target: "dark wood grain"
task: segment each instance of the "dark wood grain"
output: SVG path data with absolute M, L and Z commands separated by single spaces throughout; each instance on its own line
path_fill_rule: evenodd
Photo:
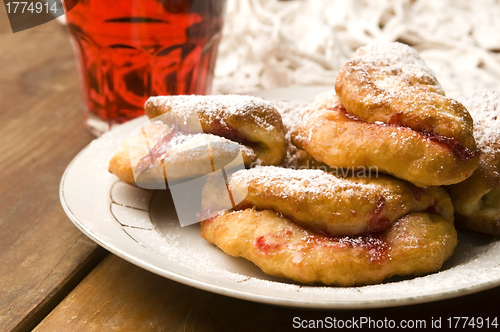
M 94 138 L 84 128 L 78 92 L 77 79 L 73 57 L 67 34 L 61 25 L 53 21 L 45 25 L 14 34 L 4 30 L 4 20 L 0 34 L 0 99 L 1 103 L 0 120 L 0 164 L 2 168 L 0 181 L 0 331 L 20 331 L 32 329 L 102 258 L 105 252 L 76 229 L 63 212 L 59 199 L 59 183 L 64 170 L 73 157 Z
M 78 286 L 34 331 L 45 332 L 68 330 L 73 332 L 86 331 L 193 331 L 201 332 L 215 331 L 293 331 L 294 317 L 298 317 L 302 320 L 323 320 L 327 317 L 345 320 L 359 319 L 365 317 L 375 320 L 394 319 L 398 324 L 402 320 L 425 320 L 429 328 L 432 320 L 442 317 L 443 325 L 441 330 L 445 330 L 445 320 L 449 317 L 459 316 L 476 317 L 498 317 L 498 308 L 496 304 L 500 295 L 500 288 L 458 298 L 431 303 L 400 307 L 365 310 L 324 311 L 283 308 L 226 297 L 186 286 L 158 276 L 135 266 L 111 254 L 84 280 Z
M 444 320 L 451 316 L 497 317 L 500 288 L 439 302 L 402 307 L 369 310 L 333 311 L 321 311 L 281 308 L 241 300 L 210 293 L 183 285 L 153 274 L 111 255 L 99 264 L 106 253 L 77 230 L 68 219 L 60 206 L 58 192 L 59 182 L 66 166 L 77 153 L 94 138 L 84 129 L 73 56 L 65 30 L 55 22 L 12 35 L 5 17 L 0 15 L 0 106 L 0 164 L 2 168 L 0 175 L 0 331 L 28 331 L 36 326 L 35 331 L 284 331 L 293 330 L 293 319 L 315 320 L 333 317 L 346 320 L 367 317 L 374 319 L 424 319 L 429 325 L 431 319 L 440 317 Z

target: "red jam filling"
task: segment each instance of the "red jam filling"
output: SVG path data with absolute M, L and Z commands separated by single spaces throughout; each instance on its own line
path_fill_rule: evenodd
M 224 124 L 222 124 L 220 119 L 215 119 L 210 126 L 210 130 L 206 130 L 206 132 L 210 132 L 212 134 L 226 138 L 233 141 L 244 145 L 249 146 L 255 145 L 255 143 L 251 142 L 244 137 L 237 129 L 231 128 Z
M 376 207 L 372 215 L 367 224 L 367 232 L 369 233 L 383 230 L 390 226 L 391 224 L 390 220 L 386 217 L 382 215 L 383 210 L 385 206 L 386 200 L 383 195 L 379 195 L 377 200 Z
M 266 234 L 266 235 L 258 237 L 255 242 L 255 245 L 257 249 L 261 252 L 265 254 L 267 254 L 278 251 L 282 248 L 284 244 L 284 240 L 280 235 L 276 234 Z
M 446 137 L 432 132 L 422 130 L 418 131 L 411 128 L 407 126 L 403 125 L 401 117 L 403 116 L 400 112 L 393 115 L 387 124 L 381 124 L 377 123 L 376 125 L 387 126 L 394 126 L 408 128 L 413 130 L 428 139 L 432 141 L 445 146 L 451 150 L 452 152 L 459 160 L 466 161 L 473 159 L 479 155 L 480 151 L 479 149 L 472 151 L 463 145 L 459 143 L 453 138 Z M 352 120 L 367 123 L 367 122 L 347 112 L 347 111 L 343 105 L 339 104 L 330 110 L 336 110 L 343 114 L 346 117 Z
M 148 155 L 144 156 L 138 163 L 136 168 L 139 172 L 148 167 L 161 158 L 168 156 L 173 147 L 170 142 L 174 136 L 180 133 L 183 133 L 182 129 L 172 126 L 167 134 L 161 137 L 154 147 L 150 150 Z M 204 132 L 209 132 L 215 135 L 227 138 L 227 139 L 249 146 L 253 146 L 256 144 L 247 140 L 244 137 L 240 132 L 221 123 L 220 119 L 215 119 L 212 123 L 210 131 L 204 129 Z M 186 132 L 185 134 L 190 134 L 190 132 Z
M 457 158 L 464 161 L 470 160 L 474 158 L 480 154 L 480 150 L 479 149 L 472 151 L 452 138 L 447 137 L 443 136 L 433 133 L 423 132 L 419 132 L 424 136 L 433 141 L 438 143 L 443 144 L 450 148 Z
M 413 185 L 409 184 L 410 190 L 411 190 L 414 197 L 416 201 L 420 201 L 422 198 L 423 194 L 423 190 L 420 188 Z

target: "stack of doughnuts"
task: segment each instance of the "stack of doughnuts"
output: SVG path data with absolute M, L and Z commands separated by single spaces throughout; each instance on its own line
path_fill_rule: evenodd
M 338 73 L 335 90 L 321 95 L 316 98 L 295 131 L 292 140 L 299 148 L 303 149 L 316 159 L 331 166 L 346 167 L 354 165 L 366 167 L 375 166 L 380 170 L 421 187 L 447 185 L 460 182 L 469 177 L 478 165 L 479 153 L 472 132 L 472 118 L 462 104 L 445 96 L 437 80 L 414 49 L 399 43 L 367 45 L 358 49 L 353 58 L 342 67 Z
M 127 183 L 137 183 L 138 173 L 154 177 L 168 176 L 160 171 L 180 158 L 178 177 L 196 175 L 197 154 L 186 152 L 201 144 L 194 137 L 203 137 L 203 142 L 223 141 L 236 148 L 210 152 L 212 166 L 215 159 L 234 158 L 233 150 L 241 152 L 246 168 L 227 175 L 224 182 L 209 177 L 203 189 L 200 211 L 201 236 L 230 255 L 249 259 L 266 273 L 308 284 L 318 283 L 341 286 L 373 284 L 395 275 L 421 275 L 437 271 L 452 254 L 457 244 L 452 200 L 443 185 L 453 189 L 476 172 L 481 157 L 474 135 L 472 117 L 461 103 L 447 97 L 431 71 L 414 49 L 399 43 L 363 46 L 339 71 L 335 90 L 320 95 L 307 105 L 242 96 L 185 96 L 151 97 L 144 107 L 151 122 L 142 131 L 155 133 L 147 135 L 149 149 L 139 153 L 131 153 L 130 142 L 126 142 L 110 162 L 110 171 Z M 200 124 L 199 132 L 193 136 L 187 124 L 198 119 Z M 227 199 L 221 193 L 229 192 L 232 208 L 227 209 Z M 493 189 L 487 200 L 497 199 L 500 195 Z M 152 121 L 166 115 L 175 120 Z M 359 174 L 360 169 L 377 171 Z
M 378 283 L 393 275 L 420 275 L 438 270 L 446 259 L 450 257 L 457 243 L 456 233 L 453 224 L 453 208 L 449 197 L 442 188 L 421 189 L 410 184 L 390 177 L 343 179 L 320 170 L 308 169 L 299 170 L 274 167 L 261 167 L 234 173 L 229 180 L 229 188 L 234 197 L 238 197 L 240 191 L 248 190 L 247 197 L 231 211 L 222 211 L 216 216 L 201 222 L 201 236 L 230 255 L 245 258 L 253 262 L 266 273 L 308 284 L 315 283 L 345 286 Z M 204 187 L 203 196 L 213 203 L 222 189 L 209 183 Z

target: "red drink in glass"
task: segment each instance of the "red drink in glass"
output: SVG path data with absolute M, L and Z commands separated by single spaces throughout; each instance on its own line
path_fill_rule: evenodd
M 67 23 L 76 57 L 86 124 L 92 132 L 98 135 L 108 130 L 114 125 L 144 114 L 143 107 L 145 101 L 148 97 L 157 95 L 206 94 L 210 93 L 212 79 L 217 50 L 221 35 L 225 0 L 80 0 L 75 5 L 75 0 L 64 0 L 65 8 L 72 8 L 66 13 Z

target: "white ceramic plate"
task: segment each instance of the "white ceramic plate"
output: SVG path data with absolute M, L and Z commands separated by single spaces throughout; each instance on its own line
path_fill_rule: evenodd
M 200 237 L 198 224 L 180 228 L 170 197 L 166 191 L 151 192 L 121 183 L 112 175 L 107 172 L 108 161 L 128 134 L 146 119 L 139 118 L 112 130 L 94 141 L 77 155 L 67 168 L 61 181 L 60 194 L 62 205 L 68 216 L 80 230 L 97 243 L 113 253 L 134 264 L 165 277 L 200 289 L 247 300 L 283 306 L 328 309 L 369 308 L 404 305 L 444 299 L 468 294 L 500 285 L 500 243 L 495 238 L 465 233 L 459 233 L 459 244 L 453 256 L 438 273 L 416 278 L 392 279 L 382 284 L 362 287 L 330 287 L 302 285 L 282 279 L 267 276 L 251 263 L 241 258 L 230 257 Z M 308 101 L 317 94 L 328 89 L 324 87 L 278 89 L 254 94 L 268 98 L 283 98 Z

